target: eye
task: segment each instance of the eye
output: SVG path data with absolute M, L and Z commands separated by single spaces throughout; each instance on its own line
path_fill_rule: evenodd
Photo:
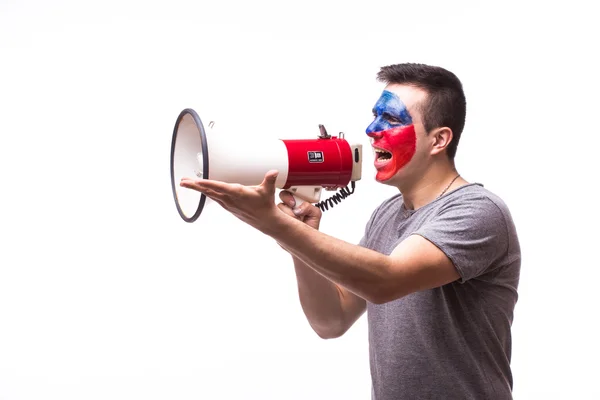
M 383 115 L 386 121 L 387 121 L 392 124 L 401 124 L 401 120 L 396 117 L 388 113 L 384 113 Z

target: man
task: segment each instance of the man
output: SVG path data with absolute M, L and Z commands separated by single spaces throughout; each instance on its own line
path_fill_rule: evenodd
M 512 399 L 511 348 L 511 330 L 520 270 L 520 247 L 510 212 L 501 199 L 477 183 L 469 183 L 456 172 L 454 159 L 465 120 L 466 102 L 461 83 L 454 74 L 442 68 L 419 64 L 401 64 L 382 67 L 377 78 L 387 85 L 373 109 L 374 119 L 367 129 L 375 154 L 376 181 L 397 187 L 399 193 L 384 201 L 373 213 L 359 245 L 354 245 L 319 232 L 320 210 L 307 202 L 295 207 L 293 196 L 281 191 L 281 205 L 274 202 L 276 170 L 267 173 L 261 186 L 249 187 L 205 180 L 183 179 L 181 185 L 204 193 L 245 222 L 272 237 L 293 256 L 302 308 L 313 329 L 323 338 L 340 337 L 367 309 L 373 400 L 422 399 Z

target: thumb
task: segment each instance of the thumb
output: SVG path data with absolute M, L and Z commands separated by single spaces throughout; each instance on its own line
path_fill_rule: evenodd
M 261 182 L 261 186 L 271 195 L 274 195 L 275 191 L 275 186 L 276 180 L 278 176 L 278 171 L 276 170 L 271 170 L 266 173 L 262 183 Z

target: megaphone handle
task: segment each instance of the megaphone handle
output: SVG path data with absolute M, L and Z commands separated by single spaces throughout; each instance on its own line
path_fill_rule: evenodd
M 287 189 L 293 196 L 296 202 L 296 207 L 303 203 L 309 201 L 312 203 L 318 202 L 320 198 L 322 187 L 318 186 L 294 186 Z

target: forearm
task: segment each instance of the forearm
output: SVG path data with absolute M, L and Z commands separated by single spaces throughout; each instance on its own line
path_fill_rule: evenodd
M 299 298 L 302 308 L 307 319 L 311 326 L 320 337 L 325 338 L 333 338 L 341 336 L 351 325 L 345 316 L 342 301 L 342 294 L 340 288 L 335 284 L 311 268 L 298 258 L 292 255 L 297 281 Z
M 379 302 L 379 295 L 387 290 L 394 278 L 389 257 L 379 253 L 332 237 L 309 227 L 299 221 L 289 219 L 280 225 L 274 224 L 274 229 L 264 232 L 277 240 L 288 252 L 308 265 L 311 269 L 352 292 L 364 299 L 375 303 Z

